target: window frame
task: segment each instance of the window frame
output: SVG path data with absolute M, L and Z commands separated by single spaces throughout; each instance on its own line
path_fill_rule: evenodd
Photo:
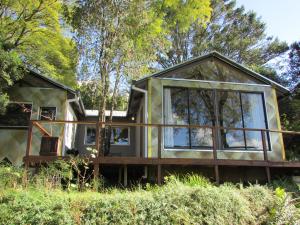
M 119 144 L 117 143 L 118 144 L 112 143 L 110 141 L 110 145 L 117 146 L 129 146 L 130 144 L 130 127 L 111 127 L 114 128 L 128 129 L 128 143 L 126 144 Z
M 42 119 L 42 109 L 45 108 L 55 108 L 55 113 L 54 120 L 51 121 L 54 121 L 57 119 L 57 107 L 55 106 L 40 106 L 39 109 L 39 114 L 38 112 L 39 117 L 39 121 L 40 120 L 48 121 L 46 120 L 48 119 Z M 52 120 L 48 120 L 49 121 L 50 121 Z
M 33 112 L 33 102 L 19 101 L 11 101 L 7 104 L 9 105 L 10 104 L 24 104 L 31 105 L 31 110 L 30 112 L 29 123 L 32 118 Z M 5 126 L 1 125 L 0 124 L 0 129 L 28 129 L 29 125 L 29 124 L 26 126 L 19 126 L 3 125 Z
M 94 143 L 89 144 L 85 141 L 87 141 L 87 130 L 88 128 L 92 128 L 92 129 L 96 130 L 96 124 L 95 126 L 91 125 L 85 125 L 84 143 L 84 145 L 89 146 L 95 146 L 96 144 L 96 142 Z M 121 128 L 126 129 L 124 128 L 128 129 L 128 144 L 114 144 L 110 143 L 110 145 L 117 146 L 129 146 L 130 144 L 130 127 L 113 127 L 116 128 Z
M 163 86 L 163 94 L 162 98 L 163 102 L 162 107 L 162 120 L 165 125 L 165 114 L 164 89 L 169 88 L 169 89 L 176 88 L 187 89 L 188 115 L 188 123 L 190 126 L 190 102 L 189 98 L 190 98 L 189 90 L 193 89 L 197 89 L 209 91 L 213 91 L 214 110 L 215 118 L 214 118 L 216 126 L 219 126 L 219 114 L 218 110 L 219 108 L 216 102 L 218 96 L 217 95 L 218 92 L 237 92 L 240 99 L 242 93 L 251 94 L 260 94 L 262 98 L 262 104 L 263 108 L 265 125 L 265 129 L 269 129 L 269 124 L 265 100 L 265 93 L 262 91 L 240 90 L 209 88 L 185 87 L 179 86 L 171 86 L 165 85 L 167 86 Z M 162 139 L 163 141 L 162 146 L 164 150 L 179 151 L 211 151 L 213 147 L 209 147 L 203 146 L 192 147 L 191 138 L 191 128 L 187 128 L 189 135 L 189 147 L 185 146 L 181 147 L 177 146 L 173 148 L 169 147 L 165 147 L 164 140 L 164 133 L 162 135 Z M 244 140 L 245 148 L 224 148 L 221 143 L 222 141 L 219 134 L 221 129 L 217 129 L 217 142 L 216 140 L 217 149 L 222 151 L 243 152 L 263 152 L 263 149 L 251 149 L 247 148 L 246 142 Z M 266 131 L 267 151 L 272 151 L 272 147 L 270 137 L 270 133 Z M 244 129 L 244 112 L 242 109 L 242 123 Z M 245 131 L 246 130 L 242 130 L 244 139 L 246 138 Z M 240 102 L 242 106 L 241 98 Z
M 92 144 L 87 143 L 87 129 L 90 128 L 94 129 L 96 132 L 96 124 L 95 127 L 92 125 L 85 125 L 85 129 L 84 140 L 84 145 L 89 146 L 95 146 L 96 144 L 96 140 L 95 143 L 90 143 Z

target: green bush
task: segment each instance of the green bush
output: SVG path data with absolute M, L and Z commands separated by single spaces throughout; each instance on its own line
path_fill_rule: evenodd
M 0 224 L 66 224 L 74 224 L 71 216 L 69 212 L 70 211 L 68 199 L 64 198 L 59 195 L 53 195 L 53 193 L 41 192 L 34 190 L 23 191 L 22 192 L 18 191 L 9 191 L 1 194 L 0 199 Z
M 22 185 L 22 180 L 23 174 L 24 172 L 22 168 L 19 168 L 15 167 L 5 164 L 0 164 L 0 187 L 1 189 L 6 188 L 16 188 Z
M 6 166 L 0 167 L 0 224 L 125 224 L 204 224 L 208 225 L 231 224 L 299 224 L 300 220 L 299 210 L 296 206 L 297 202 L 292 199 L 292 195 L 288 193 L 282 188 L 271 189 L 272 187 L 256 185 L 245 187 L 241 185 L 235 185 L 228 183 L 216 186 L 203 177 L 193 174 L 183 176 L 173 175 L 166 177 L 164 186 L 154 186 L 146 185 L 145 189 L 139 186 L 131 190 L 113 189 L 101 189 L 102 184 L 94 184 L 94 189 L 98 187 L 103 192 L 90 191 L 93 189 L 68 189 L 62 190 L 60 185 L 61 179 L 72 180 L 69 165 L 61 160 L 41 169 L 39 174 L 35 175 L 29 179 L 29 185 L 22 186 L 22 179 L 21 175 L 24 171 Z
M 239 188 L 232 185 L 211 186 L 192 186 L 181 183 L 170 183 L 164 186 L 154 188 L 148 191 L 140 189 L 134 191 L 113 189 L 108 193 L 86 192 L 76 192 L 50 191 L 33 189 L 21 190 L 3 190 L 0 194 L 0 224 L 208 224 L 216 225 L 221 224 L 297 224 L 299 221 L 299 213 L 289 196 L 283 189 L 274 191 L 266 187 L 257 185 L 244 188 Z

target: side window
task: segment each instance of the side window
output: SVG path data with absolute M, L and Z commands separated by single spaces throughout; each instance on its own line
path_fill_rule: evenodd
M 125 128 L 113 127 L 111 131 L 111 136 L 110 143 L 114 145 L 129 145 L 130 143 L 129 132 L 130 132 L 129 128 Z
M 26 127 L 30 124 L 29 123 L 31 116 L 32 108 L 32 104 L 28 103 L 9 103 L 6 109 L 6 111 L 4 115 L 0 115 L 0 127 Z
M 110 143 L 113 145 L 128 145 L 130 144 L 129 135 L 130 131 L 129 128 L 125 128 L 113 127 L 111 131 Z M 96 137 L 96 128 L 93 126 L 86 126 L 85 129 L 85 139 L 84 144 L 87 145 L 95 145 Z
M 95 145 L 96 135 L 96 128 L 91 126 L 86 126 L 85 129 L 85 139 L 84 144 L 87 145 Z
M 55 120 L 56 118 L 56 107 L 40 107 L 40 112 L 39 116 L 40 120 Z

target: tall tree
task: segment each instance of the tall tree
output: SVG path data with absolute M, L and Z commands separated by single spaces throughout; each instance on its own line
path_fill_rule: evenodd
M 288 81 L 290 86 L 296 86 L 300 81 L 300 41 L 293 43 L 290 47 L 289 57 L 288 61 L 289 61 L 287 73 L 286 72 L 284 76 Z
M 116 103 L 116 98 L 122 79 L 129 80 L 140 76 L 147 73 L 149 64 L 155 61 L 156 57 L 155 53 L 157 48 L 163 48 L 167 46 L 170 23 L 173 26 L 188 27 L 190 21 L 194 21 L 198 18 L 202 21 L 209 17 L 209 0 L 193 1 L 186 1 L 198 6 L 199 3 L 206 3 L 208 10 L 194 15 L 192 10 L 190 13 L 186 10 L 180 11 L 178 7 L 186 8 L 182 6 L 189 4 L 179 0 L 160 1 L 130 0 L 107 1 L 103 0 L 83 0 L 76 6 L 71 14 L 72 24 L 76 32 L 77 41 L 80 47 L 80 78 L 84 80 L 89 79 L 97 80 L 99 87 L 96 89 L 100 91 L 99 112 L 99 121 L 105 121 L 105 111 L 109 97 L 109 90 L 112 90 L 111 103 L 111 112 L 110 121 L 112 118 L 112 111 Z
M 253 69 L 262 71 L 260 67 L 270 60 L 278 56 L 287 50 L 287 44 L 266 35 L 266 25 L 258 18 L 254 12 L 246 12 L 244 7 L 236 7 L 235 1 L 221 0 L 211 0 L 212 13 L 211 18 L 206 27 L 202 27 L 195 23 L 185 32 L 183 33 L 173 29 L 172 36 L 173 41 L 171 50 L 164 54 L 160 54 L 159 64 L 164 68 L 168 67 L 175 64 L 183 61 L 191 57 L 195 57 L 209 52 L 215 50 L 238 62 L 246 65 Z M 272 75 L 273 73 L 268 70 L 268 74 Z
M 24 61 L 33 68 L 66 84 L 75 86 L 76 54 L 76 49 L 74 43 L 63 35 L 61 15 L 60 13 L 62 4 L 60 0 L 0 0 L 0 37 L 3 50 L 7 52 L 15 52 Z
M 0 115 L 4 113 L 7 105 L 9 101 L 9 97 L 6 92 L 7 88 L 12 85 L 15 81 L 19 80 L 23 75 L 23 71 L 20 66 L 21 66 L 21 60 L 17 54 L 13 52 L 8 52 L 4 50 L 0 39 Z

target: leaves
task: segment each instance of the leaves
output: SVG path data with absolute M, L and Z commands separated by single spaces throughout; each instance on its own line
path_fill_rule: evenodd
M 62 28 L 63 23 L 61 15 L 61 2 L 58 0 L 21 0 L 23 1 L 15 0 L 1 0 L 0 9 L 0 34 L 2 42 L 3 50 L 7 52 L 12 52 L 18 56 L 29 65 L 44 74 L 71 86 L 75 86 L 76 51 L 74 43 L 68 38 L 64 36 Z

